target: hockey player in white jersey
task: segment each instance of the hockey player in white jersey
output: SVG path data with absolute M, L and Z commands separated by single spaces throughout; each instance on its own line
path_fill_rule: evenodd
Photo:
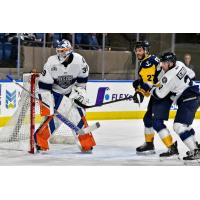
M 46 117 L 46 119 L 41 125 L 36 132 L 34 136 L 38 151 L 39 150 L 49 150 L 48 140 L 51 134 L 61 125 L 61 121 L 53 116 L 54 112 L 54 108 L 80 128 L 87 127 L 87 123 L 85 117 L 85 110 L 74 103 L 75 99 L 84 104 L 88 103 L 87 102 L 86 87 L 87 80 L 88 82 L 89 67 L 84 58 L 80 54 L 73 52 L 70 42 L 66 40 L 61 40 L 63 41 L 58 42 L 56 49 L 56 55 L 51 56 L 49 57 L 39 78 L 39 98 L 45 103 L 51 107 L 49 109 L 44 105 L 40 105 L 41 109 L 41 115 Z M 79 136 L 79 140 L 81 144 L 83 151 L 89 151 L 95 146 L 95 142 L 93 137 L 90 133 L 85 135 Z
M 150 91 L 153 96 L 158 99 L 164 98 L 171 93 L 171 97 L 176 105 L 177 103 L 178 109 L 175 118 L 173 127 L 175 132 L 177 133 L 183 142 L 188 148 L 189 150 L 183 160 L 195 160 L 200 158 L 200 150 L 197 142 L 195 138 L 195 132 L 191 125 L 194 119 L 197 110 L 199 106 L 199 97 L 200 95 L 199 90 L 199 86 L 195 84 L 196 83 L 192 80 L 195 76 L 195 73 L 190 69 L 185 66 L 182 62 L 176 60 L 176 55 L 170 52 L 166 52 L 161 57 L 161 66 L 165 73 L 161 79 L 159 88 L 153 87 Z M 149 90 L 147 84 L 145 84 L 147 90 Z

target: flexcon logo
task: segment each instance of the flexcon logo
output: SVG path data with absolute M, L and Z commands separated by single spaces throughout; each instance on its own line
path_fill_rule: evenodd
M 106 90 L 110 90 L 109 89 L 108 87 L 100 87 L 98 90 L 96 101 L 96 105 L 101 105 L 103 102 L 105 97 L 106 101 L 107 100 L 111 97 L 107 94 L 105 95 Z
M 16 106 L 16 90 L 13 92 L 9 92 L 7 89 L 6 92 L 6 108 L 9 109 L 14 109 Z
M 100 87 L 98 90 L 96 101 L 96 105 L 101 105 L 104 101 L 104 100 L 106 101 L 111 100 L 115 100 L 125 98 L 131 96 L 130 94 L 124 93 L 115 93 L 109 92 L 109 93 L 108 95 L 108 91 L 110 91 L 110 88 L 108 87 Z M 131 99 L 130 100 L 131 102 Z

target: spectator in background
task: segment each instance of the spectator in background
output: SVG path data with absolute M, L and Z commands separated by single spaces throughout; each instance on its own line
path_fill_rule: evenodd
M 89 34 L 88 35 L 89 42 L 90 48 L 90 49 L 94 50 L 98 50 L 99 49 L 99 45 L 96 35 L 96 33 L 91 33 Z
M 75 33 L 75 48 L 82 49 L 82 47 L 80 46 L 82 42 L 82 33 Z
M 96 50 L 100 49 L 98 40 L 97 35 L 96 33 L 76 33 L 75 36 L 75 42 L 76 48 L 83 49 L 87 49 Z
M 184 56 L 184 62 L 186 66 L 194 71 L 194 66 L 190 64 L 191 62 L 191 55 L 188 53 L 187 52 Z
M 62 39 L 64 39 L 70 41 L 71 44 L 72 42 L 72 34 L 70 33 L 62 33 Z

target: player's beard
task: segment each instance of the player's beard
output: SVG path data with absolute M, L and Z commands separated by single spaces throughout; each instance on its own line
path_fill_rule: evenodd
M 136 57 L 138 58 L 137 59 L 141 61 L 142 60 L 145 58 L 145 53 Z

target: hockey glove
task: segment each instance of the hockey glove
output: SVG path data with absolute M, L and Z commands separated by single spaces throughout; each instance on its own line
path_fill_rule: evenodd
M 152 85 L 148 83 L 142 83 L 140 87 L 143 91 L 148 92 L 149 92 L 152 87 Z
M 76 85 L 72 90 L 72 91 L 69 97 L 70 99 L 75 100 L 75 99 L 83 104 L 87 105 L 86 104 L 88 103 L 88 99 L 86 95 L 86 91 L 85 88 L 80 87 L 76 87 Z
M 134 104 L 135 103 L 142 103 L 144 99 L 144 95 L 141 93 L 142 92 L 136 91 L 133 97 Z
M 142 82 L 138 79 L 134 81 L 133 80 L 132 86 L 133 84 L 133 88 L 137 89 L 140 85 L 141 83 Z

